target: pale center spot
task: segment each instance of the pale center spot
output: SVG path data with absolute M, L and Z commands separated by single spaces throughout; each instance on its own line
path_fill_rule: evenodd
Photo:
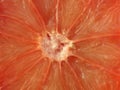
M 56 61 L 66 60 L 68 56 L 69 56 L 71 52 L 70 53 L 70 49 L 72 46 L 72 41 L 69 40 L 64 36 L 58 33 L 47 33 L 45 37 L 43 37 L 40 44 L 41 44 L 41 48 L 45 56 L 51 59 L 52 60 L 58 60 Z

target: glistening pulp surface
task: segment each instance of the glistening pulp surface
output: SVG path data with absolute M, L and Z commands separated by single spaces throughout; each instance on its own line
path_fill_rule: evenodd
M 0 0 L 0 90 L 120 90 L 120 0 Z M 57 31 L 60 33 L 51 32 L 53 31 Z M 46 35 L 41 35 L 46 33 Z

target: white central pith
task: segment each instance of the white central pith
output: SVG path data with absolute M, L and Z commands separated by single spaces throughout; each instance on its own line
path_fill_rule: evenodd
M 57 61 L 65 60 L 66 60 L 66 59 L 70 54 L 70 49 L 72 46 L 72 42 L 62 35 L 57 33 L 50 33 L 46 34 L 46 36 L 42 38 L 42 40 L 41 47 L 44 54 L 49 58 L 53 60 L 59 60 Z

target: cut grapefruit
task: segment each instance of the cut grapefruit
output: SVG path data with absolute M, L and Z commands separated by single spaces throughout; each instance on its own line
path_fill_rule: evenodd
M 0 0 L 0 90 L 120 90 L 120 0 Z

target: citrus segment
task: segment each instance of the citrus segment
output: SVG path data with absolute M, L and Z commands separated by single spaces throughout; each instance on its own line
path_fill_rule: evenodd
M 9 82 L 9 85 L 7 81 L 7 85 L 2 89 L 9 90 L 13 90 L 20 89 L 27 90 L 25 89 L 35 90 L 39 90 L 39 88 L 37 87 L 39 87 L 41 83 L 39 82 L 41 82 L 43 77 L 45 73 L 46 67 L 47 69 L 48 61 L 46 60 L 41 58 L 41 60 L 40 58 L 38 63 L 37 61 L 37 63 L 34 67 L 34 69 L 32 65 L 32 68 L 27 71 L 23 73 L 19 73 L 20 75 L 16 77 L 17 78 L 13 80 L 16 80 L 12 82 L 12 86 Z M 32 63 L 34 63 L 33 61 Z
M 60 77 L 61 77 L 60 74 L 59 63 L 55 62 L 53 62 L 48 73 L 47 74 L 46 72 L 47 76 L 45 80 L 46 81 L 44 81 L 42 86 L 43 90 L 64 90 L 62 86 L 61 88 L 62 85 Z
M 56 28 L 56 13 L 55 15 L 56 11 L 56 8 L 55 10 L 56 6 L 56 2 L 57 4 L 56 0 L 31 0 L 35 6 L 38 12 L 44 21 L 45 26 L 46 24 L 47 30 L 47 31 L 51 32 L 55 30 Z
M 22 42 L 18 40 L 12 38 L 8 36 L 2 35 L 0 35 L 0 51 L 1 49 L 0 56 L 0 64 L 3 64 L 5 62 L 6 63 L 12 60 L 18 56 L 19 54 L 20 56 L 22 52 L 23 53 L 27 51 L 29 51 L 36 48 L 33 48 L 37 45 L 30 44 L 25 42 Z
M 73 39 L 84 38 L 85 35 L 93 34 L 94 36 L 94 33 L 98 32 L 99 33 L 106 33 L 106 34 L 110 32 L 115 30 L 116 28 L 116 32 L 118 30 L 119 26 L 119 16 L 116 15 L 119 15 L 120 6 L 119 5 L 117 2 L 117 0 L 115 1 L 111 0 L 111 1 L 106 1 L 102 0 L 104 1 L 100 0 L 102 1 L 97 1 L 96 3 L 93 1 L 91 1 L 88 7 L 86 12 L 84 12 L 82 16 L 79 18 L 82 19 L 82 22 L 78 19 L 75 24 L 71 29 L 72 32 L 69 32 L 69 37 Z M 109 2 L 109 4 L 107 3 Z M 106 6 L 103 6 L 104 5 Z
M 82 88 L 81 82 L 79 78 L 77 76 L 75 71 L 71 66 L 69 63 L 63 62 L 62 63 L 62 70 L 64 82 L 66 86 L 66 89 L 69 90 L 75 89 L 76 90 L 81 90 Z
M 41 34 L 36 33 L 33 28 L 32 28 L 28 25 L 24 23 L 24 22 L 19 19 L 13 17 L 7 16 L 3 16 L 5 15 L 1 16 L 0 17 L 0 22 L 1 20 L 0 25 L 0 33 L 3 35 L 11 37 L 11 38 L 23 41 L 27 41 L 26 42 L 28 41 L 28 43 L 33 41 L 34 44 L 35 40 L 37 40 L 38 36 L 39 35 Z
M 31 8 L 35 8 L 32 6 L 31 5 L 29 1 L 31 0 L 10 0 L 12 1 L 6 0 L 2 0 L 0 3 L 0 15 L 3 15 L 11 17 L 15 17 L 22 20 L 23 22 L 29 25 L 34 28 L 35 31 L 41 33 L 41 30 L 43 30 L 43 26 L 42 22 L 38 22 L 41 21 L 37 18 L 39 17 L 35 18 L 37 17 L 32 14 L 36 12 L 31 11 Z

